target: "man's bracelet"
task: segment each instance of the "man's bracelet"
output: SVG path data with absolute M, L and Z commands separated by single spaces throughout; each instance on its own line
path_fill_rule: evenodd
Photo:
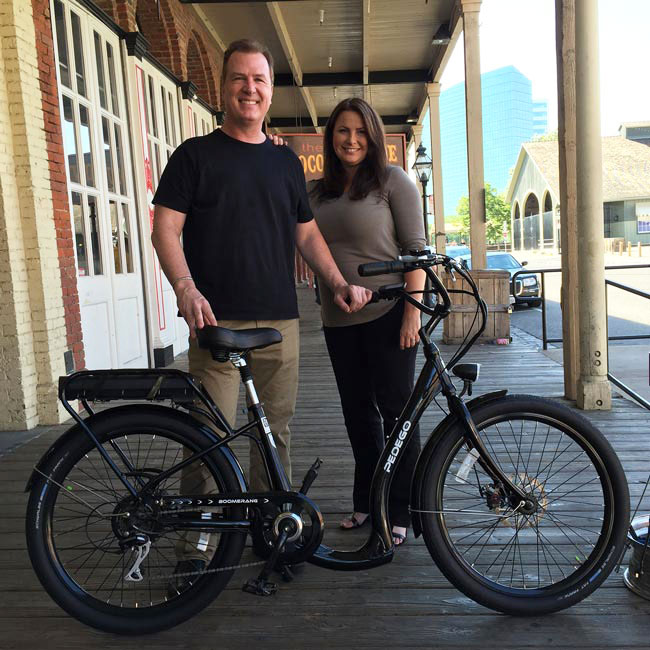
M 172 290 L 178 282 L 182 280 L 193 280 L 192 276 L 188 275 L 184 276 L 182 276 L 177 278 L 171 283 Z

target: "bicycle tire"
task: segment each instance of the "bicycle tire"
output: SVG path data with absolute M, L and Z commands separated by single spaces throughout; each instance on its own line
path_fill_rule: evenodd
M 42 585 L 59 606 L 83 623 L 108 632 L 133 635 L 155 632 L 175 626 L 195 615 L 216 598 L 229 581 L 234 570 L 198 575 L 185 590 L 170 598 L 164 576 L 174 573 L 179 539 L 156 528 L 155 517 L 138 522 L 139 530 L 146 530 L 152 545 L 142 565 L 142 582 L 127 581 L 126 572 L 133 566 L 135 550 L 124 550 L 119 544 L 128 514 L 124 515 L 126 489 L 105 462 L 88 436 L 77 424 L 63 445 L 43 463 L 34 481 L 27 508 L 26 525 L 27 546 L 33 567 Z M 90 418 L 89 426 L 99 441 L 123 470 L 125 466 L 109 441 L 114 441 L 133 466 L 132 481 L 142 480 L 178 462 L 185 448 L 195 452 L 210 446 L 210 439 L 190 415 L 161 406 L 131 405 L 106 410 Z M 201 483 L 210 482 L 210 491 L 242 492 L 236 474 L 219 449 L 204 457 Z M 204 553 L 208 570 L 236 565 L 240 561 L 246 537 L 245 532 L 225 532 L 215 536 L 214 550 Z M 161 493 L 170 496 L 178 493 L 180 480 L 173 475 L 161 483 Z M 234 519 L 244 519 L 242 506 L 229 506 L 222 511 Z M 193 477 L 191 463 L 185 476 Z
M 486 448 L 505 473 L 538 501 L 537 513 L 521 514 L 508 504 L 492 509 L 499 494 L 479 461 L 471 459 L 459 422 L 451 426 L 434 448 L 420 486 L 423 538 L 432 557 L 444 575 L 461 591 L 475 601 L 497 611 L 515 615 L 539 615 L 567 608 L 589 595 L 606 579 L 624 550 L 629 516 L 629 496 L 627 482 L 619 460 L 608 441 L 586 418 L 557 402 L 526 395 L 512 395 L 490 402 L 475 409 L 472 416 Z

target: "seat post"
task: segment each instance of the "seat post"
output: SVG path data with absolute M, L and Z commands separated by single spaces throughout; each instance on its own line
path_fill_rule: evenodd
M 229 357 L 234 366 L 238 368 L 242 381 L 245 386 L 247 393 L 249 410 L 257 421 L 262 442 L 271 466 L 265 461 L 268 476 L 272 489 L 286 491 L 291 490 L 291 485 L 279 456 L 274 438 L 255 388 L 252 374 L 244 356 L 239 353 L 230 353 Z
M 255 388 L 252 374 L 244 356 L 238 353 L 232 353 L 228 356 L 231 362 L 239 371 L 242 382 L 244 384 L 247 394 L 249 406 L 254 406 L 259 404 L 259 399 Z

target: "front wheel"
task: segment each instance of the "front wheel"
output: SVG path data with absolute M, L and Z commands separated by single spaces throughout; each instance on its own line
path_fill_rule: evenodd
M 31 491 L 26 518 L 27 547 L 35 572 L 52 598 L 68 613 L 88 625 L 114 633 L 139 634 L 163 630 L 184 621 L 204 608 L 224 589 L 244 550 L 245 532 L 189 533 L 166 524 L 163 500 L 189 494 L 211 494 L 240 492 L 238 478 L 220 450 L 214 451 L 161 481 L 153 492 L 144 490 L 133 498 L 79 425 L 67 433 L 65 441 L 41 463 Z M 159 406 L 127 406 L 107 410 L 88 419 L 89 426 L 108 455 L 136 488 L 142 488 L 156 476 L 212 443 L 190 416 Z M 242 519 L 245 513 L 239 505 L 225 508 L 192 506 L 192 510 L 209 519 L 215 512 L 227 519 Z M 187 564 L 198 559 L 202 564 Z
M 492 609 L 515 615 L 537 615 L 564 609 L 585 598 L 606 579 L 623 551 L 629 518 L 629 497 L 626 479 L 618 457 L 601 433 L 585 418 L 560 404 L 531 396 L 515 395 L 492 401 L 472 411 L 472 417 L 489 454 L 512 482 L 525 490 L 533 506 L 510 503 L 503 488 L 485 470 L 477 453 L 469 449 L 459 423 L 454 424 L 443 436 L 435 448 L 420 487 L 423 534 L 428 550 L 445 576 L 470 598 Z

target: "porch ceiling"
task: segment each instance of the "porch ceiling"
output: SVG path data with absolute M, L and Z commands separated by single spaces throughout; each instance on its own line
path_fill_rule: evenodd
M 365 97 L 381 114 L 389 132 L 408 132 L 414 118 L 421 124 L 426 109 L 426 83 L 439 80 L 462 27 L 455 0 L 300 0 L 237 2 L 219 0 L 181 1 L 193 5 L 223 47 L 233 40 L 246 37 L 261 41 L 269 47 L 275 60 L 275 84 L 274 99 L 270 112 L 270 126 L 286 132 L 313 132 L 318 125 L 322 126 L 338 101 L 349 96 Z M 432 45 L 433 36 L 443 24 L 448 27 L 452 39 L 446 44 Z M 323 25 L 319 24 L 321 9 L 324 13 Z

